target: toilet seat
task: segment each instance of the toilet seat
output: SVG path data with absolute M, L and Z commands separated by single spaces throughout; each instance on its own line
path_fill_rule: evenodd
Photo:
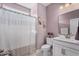
M 43 50 L 50 50 L 51 46 L 47 44 L 44 45 L 40 48 Z

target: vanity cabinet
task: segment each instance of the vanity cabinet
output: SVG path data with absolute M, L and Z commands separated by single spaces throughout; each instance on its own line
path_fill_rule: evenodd
M 62 56 L 61 49 L 63 48 L 59 45 L 55 44 L 53 44 L 53 55 L 56 56 Z
M 70 42 L 61 40 L 54 39 L 53 42 L 53 56 L 79 56 L 79 44 L 74 43 L 69 41 Z

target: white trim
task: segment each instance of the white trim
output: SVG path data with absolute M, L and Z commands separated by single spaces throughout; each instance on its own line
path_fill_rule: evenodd
M 5 5 L 3 5 L 2 8 L 6 8 L 6 9 L 10 10 L 21 13 L 28 15 L 30 15 L 30 13 L 28 11 L 27 13 L 16 9 L 9 7 Z

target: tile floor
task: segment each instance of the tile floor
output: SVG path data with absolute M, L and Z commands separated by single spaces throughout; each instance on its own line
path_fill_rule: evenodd
M 42 49 L 38 49 L 34 54 L 31 55 L 34 56 L 43 56 L 43 54 L 41 50 Z M 52 56 L 52 55 L 51 51 L 50 54 L 47 56 Z

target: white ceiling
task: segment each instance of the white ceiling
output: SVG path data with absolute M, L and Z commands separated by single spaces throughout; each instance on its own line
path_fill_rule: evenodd
M 47 6 L 51 4 L 52 3 L 41 3 L 42 5 Z

